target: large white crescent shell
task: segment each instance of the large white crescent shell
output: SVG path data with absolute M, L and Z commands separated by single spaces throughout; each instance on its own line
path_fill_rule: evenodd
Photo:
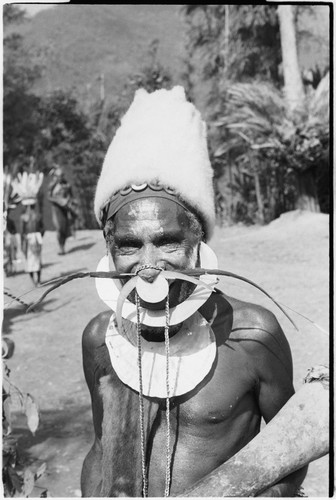
M 186 320 L 178 333 L 169 340 L 169 396 L 172 397 L 187 393 L 198 385 L 210 371 L 216 356 L 216 344 L 215 337 L 210 325 L 198 312 Z M 118 376 L 124 383 L 139 392 L 138 348 L 119 333 L 115 325 L 115 315 L 112 315 L 105 339 L 112 365 Z M 141 341 L 142 351 L 142 376 L 143 392 L 146 396 L 165 398 L 167 394 L 166 381 L 166 365 L 165 342 L 148 342 L 142 337 Z M 136 325 L 131 325 L 136 331 Z M 137 334 L 134 330 L 133 337 Z
M 211 285 L 217 284 L 217 276 L 213 275 L 201 275 L 200 280 L 209 285 L 209 290 L 202 286 L 197 286 L 193 293 L 183 302 L 175 307 L 170 308 L 169 324 L 174 325 L 182 322 L 193 314 L 204 304 L 211 294 Z M 121 286 L 118 280 L 107 278 L 96 278 L 96 287 L 98 294 L 105 304 L 115 312 L 117 308 L 117 304 Z M 165 310 L 148 310 L 140 307 L 140 320 L 144 325 L 157 327 L 159 326 L 164 327 L 166 322 Z M 200 266 L 203 268 L 209 268 L 214 269 L 218 268 L 218 263 L 216 255 L 209 246 L 202 242 L 200 249 Z M 135 304 L 126 299 L 123 305 L 122 317 L 136 323 L 137 319 Z M 105 255 L 98 264 L 97 271 L 109 271 L 113 270 L 113 266 L 112 259 Z

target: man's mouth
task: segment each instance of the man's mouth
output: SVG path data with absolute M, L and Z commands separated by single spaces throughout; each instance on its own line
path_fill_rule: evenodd
M 181 303 L 189 297 L 194 290 L 196 286 L 190 283 L 181 280 L 173 279 L 168 279 L 169 293 L 169 308 L 175 307 Z M 166 306 L 166 298 L 158 302 L 148 302 L 144 300 L 139 297 L 140 301 L 140 306 L 148 310 L 164 310 Z M 134 289 L 128 296 L 128 300 L 134 304 L 136 303 L 135 297 L 136 289 Z M 155 282 L 154 282 L 148 286 L 155 286 Z

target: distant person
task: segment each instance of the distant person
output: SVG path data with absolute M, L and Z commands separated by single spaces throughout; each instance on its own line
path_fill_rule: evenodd
M 16 226 L 14 221 L 10 215 L 11 207 L 8 207 L 4 213 L 5 221 L 3 234 L 4 256 L 4 267 L 6 275 L 8 276 L 14 273 L 16 264 L 18 260 L 17 256 L 18 248 L 17 231 Z
M 42 254 L 42 237 L 44 233 L 43 217 L 38 207 L 38 198 L 44 177 L 44 173 L 38 171 L 32 172 L 29 166 L 29 172 L 25 171 L 18 173 L 16 177 L 11 181 L 12 194 L 25 208 L 24 212 L 20 217 L 20 225 L 21 249 L 25 257 L 26 265 L 26 269 L 35 285 L 41 284 Z
M 57 166 L 52 173 L 52 178 L 48 188 L 48 198 L 52 205 L 52 220 L 56 231 L 59 250 L 58 255 L 65 255 L 65 245 L 67 238 L 74 234 L 74 227 L 77 216 L 76 209 L 76 203 L 73 197 L 72 188 L 65 177 L 62 169 Z
M 42 258 L 42 238 L 44 234 L 44 228 L 42 216 L 37 208 L 37 200 L 35 198 L 23 200 L 22 204 L 25 206 L 25 210 L 20 219 L 21 249 L 25 257 L 25 269 L 27 273 L 29 273 L 34 285 L 37 286 L 41 284 Z

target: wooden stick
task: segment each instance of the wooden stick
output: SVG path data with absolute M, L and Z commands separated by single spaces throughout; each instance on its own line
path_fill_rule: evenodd
M 189 497 L 240 497 L 255 496 L 279 481 L 286 476 L 329 452 L 329 391 L 321 381 L 313 381 L 306 384 L 295 393 L 273 419 L 258 435 L 236 454 L 185 492 L 178 496 Z

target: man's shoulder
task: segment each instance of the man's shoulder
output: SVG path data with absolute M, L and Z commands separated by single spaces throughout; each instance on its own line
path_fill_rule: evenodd
M 104 344 L 106 332 L 111 315 L 112 311 L 105 311 L 100 313 L 90 320 L 83 332 L 82 341 L 84 347 L 92 350 Z
M 265 307 L 255 303 L 242 301 L 242 300 L 229 298 L 233 308 L 233 330 L 242 330 L 249 328 L 254 331 L 276 332 L 279 328 L 279 324 L 275 314 Z
M 241 341 L 241 345 L 248 354 L 256 356 L 258 360 L 266 358 L 273 361 L 275 354 L 285 362 L 291 362 L 291 356 L 289 343 L 281 327 L 275 314 L 265 307 L 260 305 L 235 299 L 232 332 L 230 339 Z
M 290 347 L 287 339 L 274 313 L 265 307 L 254 303 L 244 301 L 234 298 L 222 294 L 218 300 L 218 304 L 223 304 L 218 308 L 219 314 L 219 319 L 217 325 L 216 337 L 220 343 L 229 347 L 229 351 L 222 348 L 222 353 L 233 352 L 239 352 L 244 354 L 250 362 L 250 366 L 254 366 L 258 372 L 264 369 L 263 376 L 267 373 L 271 373 L 279 363 L 286 367 L 287 372 L 291 373 L 292 360 Z M 227 325 L 226 329 L 221 327 L 221 325 Z M 216 325 L 216 319 L 213 324 Z
M 278 343 L 285 336 L 274 313 L 265 307 L 261 305 L 231 297 L 221 293 L 216 299 L 218 315 L 226 318 L 226 324 L 230 324 L 230 333 L 229 338 L 233 340 L 256 340 L 269 343 L 277 339 Z

